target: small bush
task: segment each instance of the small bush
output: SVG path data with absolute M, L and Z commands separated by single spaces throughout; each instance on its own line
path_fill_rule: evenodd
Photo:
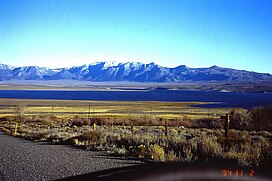
M 150 154 L 149 153 L 148 149 L 145 145 L 141 144 L 137 146 L 129 146 L 129 156 L 141 158 L 148 158 Z
M 45 132 L 33 132 L 31 133 L 25 134 L 24 138 L 26 139 L 33 140 L 41 140 L 46 138 L 47 133 Z
M 79 116 L 75 116 L 71 123 L 72 126 L 75 126 L 80 127 L 86 125 L 90 125 L 91 123 L 89 119 L 85 118 L 80 118 Z
M 150 146 L 150 150 L 151 158 L 155 161 L 165 161 L 165 153 L 163 147 L 160 146 L 156 144 Z
M 3 116 L 5 117 L 1 117 L 0 120 L 1 121 L 11 121 L 18 120 L 18 117 L 16 116 Z
M 230 125 L 230 129 L 247 130 L 252 130 L 254 129 L 254 125 L 252 123 L 252 116 L 251 112 L 250 112 L 246 110 L 241 109 L 237 109 L 231 112 L 231 114 L 230 121 L 231 119 Z
M 173 162 L 178 161 L 178 159 L 174 151 L 172 150 L 168 152 L 165 157 L 165 161 L 169 162 Z
M 123 145 L 120 149 L 120 147 L 117 148 L 117 147 L 113 150 L 116 155 L 121 156 L 128 154 L 127 153 L 127 151 L 125 147 Z
M 6 134 L 11 135 L 12 135 L 12 131 L 11 130 L 4 127 L 1 127 L 0 130 L 5 132 Z
M 222 157 L 223 153 L 223 149 L 219 143 L 217 141 L 215 137 L 207 136 L 203 136 L 202 138 L 198 138 L 197 142 L 198 146 L 198 152 L 197 154 L 199 159 L 205 158 L 206 160 L 210 160 L 215 159 L 221 157 Z
M 103 144 L 107 142 L 107 138 L 106 134 L 105 134 L 101 132 L 95 131 L 90 131 L 92 132 L 87 132 L 83 133 L 79 136 L 74 137 L 76 140 L 77 138 L 79 142 L 83 142 L 87 143 L 85 145 L 87 149 L 90 149 L 94 147 L 98 144 Z
M 78 145 L 79 141 L 78 139 L 73 138 L 72 141 L 73 146 L 74 145 Z

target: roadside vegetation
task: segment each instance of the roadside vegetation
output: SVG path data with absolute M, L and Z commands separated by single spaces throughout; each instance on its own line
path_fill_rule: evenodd
M 243 166 L 254 166 L 271 169 L 272 161 L 272 106 L 259 107 L 248 110 L 240 109 L 235 109 L 231 111 L 231 121 L 229 134 L 228 138 L 225 138 L 224 123 L 219 116 L 212 116 L 201 118 L 195 118 L 184 116 L 169 119 L 152 115 L 117 117 L 108 116 L 76 115 L 69 118 L 61 116 L 47 115 L 25 115 L 26 106 L 18 106 L 15 115 L 3 116 L 0 120 L 0 129 L 8 134 L 27 139 L 38 141 L 48 141 L 60 144 L 68 144 L 82 149 L 102 151 L 115 155 L 140 159 L 148 161 L 177 162 L 194 162 L 198 161 L 205 162 L 219 160 L 231 160 L 236 163 Z

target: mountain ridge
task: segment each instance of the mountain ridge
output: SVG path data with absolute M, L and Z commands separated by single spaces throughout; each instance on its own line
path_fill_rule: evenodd
M 207 68 L 192 68 L 182 65 L 172 68 L 162 66 L 153 62 L 147 64 L 139 62 L 124 62 L 120 63 L 116 62 L 109 62 L 104 61 L 65 68 L 60 68 L 54 69 L 45 67 L 33 66 L 27 66 L 17 67 L 9 65 L 0 64 L 0 81 L 13 80 L 54 80 L 69 79 L 74 80 L 95 81 L 99 82 L 106 81 L 121 81 L 144 82 L 250 82 L 272 82 L 272 75 L 267 73 L 259 73 L 251 71 L 233 69 L 229 68 L 219 67 L 215 65 Z

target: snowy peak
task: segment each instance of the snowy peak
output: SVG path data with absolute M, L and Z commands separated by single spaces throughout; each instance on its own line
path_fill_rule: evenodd
M 114 67 L 119 65 L 121 63 L 119 63 L 115 61 L 110 61 L 106 62 L 103 62 L 105 70 L 106 69 L 110 67 Z
M 24 66 L 26 67 L 22 67 L 14 68 L 12 71 L 12 77 L 13 79 L 26 80 L 41 80 L 44 78 L 42 77 L 48 75 L 52 75 L 55 73 L 50 69 L 45 67 L 31 66 Z
M 15 68 L 14 66 L 4 64 L 0 64 L 0 70 L 11 70 Z

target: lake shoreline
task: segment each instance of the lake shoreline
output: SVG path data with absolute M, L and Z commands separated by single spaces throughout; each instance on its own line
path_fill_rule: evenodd
M 133 102 L 142 101 L 173 102 L 201 102 L 208 103 L 205 105 L 201 105 L 201 107 L 206 108 L 247 108 L 245 109 L 261 106 L 267 105 L 272 103 L 272 94 L 264 93 L 250 93 L 228 92 L 209 91 L 199 90 L 170 90 L 162 88 L 144 91 L 132 90 L 113 91 L 109 90 L 99 91 L 75 90 L 0 90 L 0 98 L 21 99 L 27 99 L 60 100 L 75 100 L 98 101 L 129 101 Z
M 0 81 L 0 90 L 82 90 L 94 91 L 101 90 L 99 91 L 108 90 L 118 91 L 131 89 L 134 90 L 150 90 L 158 88 L 163 88 L 173 90 L 199 90 L 229 92 L 268 92 L 272 93 L 272 82 L 258 82 L 254 83 L 238 82 L 161 82 L 163 83 L 155 82 L 138 82 L 118 81 L 96 82 L 89 81 L 69 80 L 11 80 L 9 81 Z

